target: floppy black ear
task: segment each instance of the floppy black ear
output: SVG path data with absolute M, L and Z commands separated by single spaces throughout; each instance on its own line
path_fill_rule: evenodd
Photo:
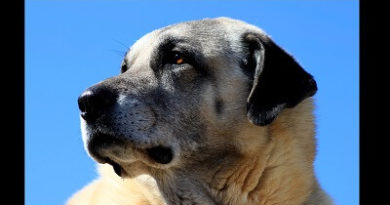
M 253 78 L 251 90 L 247 100 L 247 114 L 248 118 L 253 124 L 263 126 L 271 123 L 278 115 L 282 109 L 294 107 L 304 99 L 314 95 L 318 89 L 315 81 L 312 76 L 308 73 L 287 53 L 269 39 L 261 34 L 252 33 L 248 33 L 243 36 L 244 44 L 248 50 L 248 57 L 244 64 L 244 68 L 249 75 Z

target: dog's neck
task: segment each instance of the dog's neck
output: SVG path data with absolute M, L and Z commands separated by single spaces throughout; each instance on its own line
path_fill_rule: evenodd
M 249 205 L 254 204 L 258 205 L 283 204 L 301 205 L 307 201 L 316 183 L 313 171 L 313 163 L 315 152 L 315 144 L 312 129 L 307 127 L 300 127 L 299 122 L 295 122 L 301 120 L 308 120 L 304 115 L 302 119 L 291 119 L 289 114 L 290 110 L 281 115 L 271 126 L 260 128 L 251 125 L 241 133 L 238 138 L 243 140 L 237 144 L 246 149 L 239 154 L 230 154 L 224 153 L 201 163 L 203 168 L 196 170 L 176 170 L 168 177 L 163 180 L 156 180 L 168 204 L 216 204 L 221 205 L 225 204 L 234 205 L 244 204 Z M 258 138 L 257 144 L 253 144 L 253 140 L 245 140 L 253 137 Z M 258 137 L 259 134 L 267 137 Z

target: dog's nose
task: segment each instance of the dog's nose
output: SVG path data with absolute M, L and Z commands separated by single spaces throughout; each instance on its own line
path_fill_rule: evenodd
M 88 122 L 92 122 L 95 120 L 111 107 L 116 101 L 116 96 L 112 91 L 107 88 L 100 86 L 96 86 L 89 88 L 80 95 L 78 99 L 78 105 L 81 112 L 81 117 Z

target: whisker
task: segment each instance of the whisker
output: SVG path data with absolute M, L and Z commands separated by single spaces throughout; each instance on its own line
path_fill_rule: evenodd
M 114 49 L 108 49 L 109 51 L 114 52 L 114 53 L 119 55 L 121 57 L 125 56 L 127 52 L 125 51 L 118 50 Z
M 125 47 L 126 49 L 126 51 L 130 49 L 129 46 L 128 46 L 122 42 L 118 40 L 114 39 L 111 40 L 113 40 L 117 43 Z

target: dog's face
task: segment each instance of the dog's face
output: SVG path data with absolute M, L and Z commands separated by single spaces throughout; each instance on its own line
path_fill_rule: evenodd
M 163 28 L 149 33 L 136 42 L 127 53 L 122 63 L 120 75 L 105 80 L 87 89 L 79 98 L 83 141 L 88 152 L 98 162 L 111 164 L 118 175 L 126 177 L 144 173 L 155 174 L 161 171 L 207 166 L 203 162 L 209 158 L 221 159 L 228 154 L 240 154 L 241 148 L 235 136 L 247 126 L 266 126 L 272 122 L 284 108 L 291 108 L 316 92 L 316 85 L 311 75 L 307 73 L 285 52 L 272 42 L 263 31 L 244 22 L 222 18 L 181 23 Z

